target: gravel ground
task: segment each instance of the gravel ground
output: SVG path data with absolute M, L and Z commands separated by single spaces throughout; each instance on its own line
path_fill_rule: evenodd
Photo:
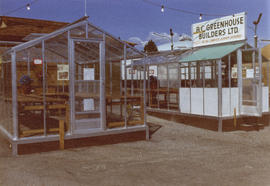
M 262 130 L 249 132 L 239 131 L 223 133 L 214 132 L 152 117 L 148 117 L 148 121 L 155 124 L 155 127 L 161 126 L 151 137 L 151 141 L 141 141 L 100 146 L 96 146 L 41 153 L 12 157 L 11 152 L 8 147 L 9 145 L 1 136 L 0 141 L 0 185 L 73 185 L 144 185 L 215 185 L 235 185 L 239 186 L 256 185 L 270 185 L 270 128 L 267 127 Z

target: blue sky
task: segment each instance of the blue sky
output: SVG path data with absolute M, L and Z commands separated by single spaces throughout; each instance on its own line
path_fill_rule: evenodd
M 142 0 L 87 0 L 87 13 L 90 17 L 89 21 L 102 28 L 115 36 L 120 37 L 125 40 L 136 37 L 142 41 L 146 41 L 152 38 L 151 32 L 155 32 L 163 34 L 168 33 L 171 27 L 175 33 L 191 35 L 191 24 L 200 22 L 199 15 L 201 13 L 224 15 L 229 15 L 241 12 L 247 12 L 248 26 L 254 28 L 253 21 L 257 20 L 258 14 L 262 11 L 263 15 L 261 21 L 258 27 L 258 34 L 260 38 L 266 39 L 270 39 L 270 22 L 269 18 L 270 0 L 148 0 L 160 4 L 164 4 L 164 6 L 196 12 L 198 15 L 192 15 L 166 9 L 164 13 L 161 14 L 160 7 L 154 6 Z M 31 7 L 29 12 L 24 8 L 11 14 L 6 15 L 9 16 L 42 19 L 71 22 L 83 16 L 84 14 L 84 0 L 37 0 Z M 0 0 L 0 15 L 32 2 L 32 0 Z M 247 31 L 249 43 L 253 44 L 253 30 L 249 27 Z M 212 19 L 217 17 L 209 17 L 203 16 L 202 21 Z

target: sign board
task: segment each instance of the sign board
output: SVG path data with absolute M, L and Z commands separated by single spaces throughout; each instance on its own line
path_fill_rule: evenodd
M 84 99 L 83 101 L 83 105 L 84 111 L 90 111 L 94 110 L 94 99 L 90 98 L 91 99 Z
M 232 15 L 211 20 L 199 23 L 196 23 L 192 25 L 192 31 L 193 47 L 196 47 L 216 44 L 236 41 L 245 40 L 246 38 L 246 14 L 247 13 L 243 12 L 241 13 Z
M 57 64 L 57 80 L 69 80 L 69 65 L 67 64 Z
M 246 78 L 254 78 L 254 69 L 247 69 L 246 72 Z
M 95 80 L 95 69 L 93 68 L 84 68 L 84 80 Z
M 233 79 L 237 78 L 238 74 L 237 73 L 237 67 L 232 67 L 231 74 L 231 78 L 235 78 Z
M 42 65 L 42 59 L 34 59 L 34 64 L 37 65 Z

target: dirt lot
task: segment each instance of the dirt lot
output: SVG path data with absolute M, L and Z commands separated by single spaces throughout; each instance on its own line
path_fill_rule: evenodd
M 242 131 L 219 133 L 208 130 L 193 127 L 155 118 L 156 117 L 148 117 L 149 122 L 154 123 L 152 130 L 158 129 L 151 137 L 151 141 L 142 141 L 99 146 L 87 147 L 26 155 L 22 155 L 18 157 L 12 157 L 6 141 L 1 136 L 0 141 L 0 185 L 101 185 L 181 185 L 246 185 L 270 185 L 270 127 L 267 127 L 262 130 L 246 132 Z

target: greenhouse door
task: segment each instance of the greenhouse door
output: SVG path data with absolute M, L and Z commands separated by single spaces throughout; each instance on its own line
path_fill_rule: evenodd
M 102 124 L 101 120 L 102 114 L 101 115 L 102 105 L 101 103 L 103 95 L 99 92 L 101 91 L 100 87 L 102 83 L 100 79 L 101 59 L 105 59 L 100 55 L 104 55 L 104 53 L 100 52 L 100 41 L 81 40 L 77 40 L 73 40 L 71 50 L 71 56 L 72 62 L 70 71 L 72 75 L 70 76 L 71 80 L 71 106 L 72 111 L 71 114 L 71 120 L 73 124 L 73 131 L 80 131 L 97 130 L 102 128 Z
M 261 58 L 257 50 L 243 50 L 242 53 L 242 96 L 241 113 L 242 115 L 255 116 L 261 116 L 262 112 L 262 83 L 261 79 L 262 75 L 262 70 Z

